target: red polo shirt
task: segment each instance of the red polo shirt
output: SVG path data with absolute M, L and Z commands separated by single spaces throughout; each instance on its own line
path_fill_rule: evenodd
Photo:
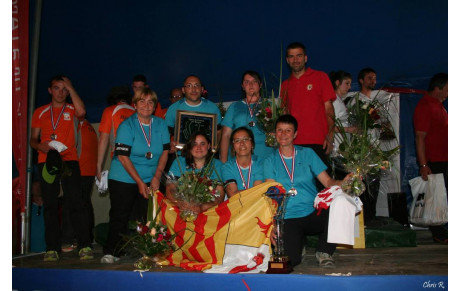
M 297 136 L 294 142 L 296 144 L 320 144 L 322 145 L 328 132 L 328 128 L 325 107 L 325 103 L 329 100 L 333 101 L 337 98 L 330 80 L 327 74 L 321 71 L 314 70 L 307 68 L 306 72 L 298 79 L 292 75 L 282 83 L 281 90 L 281 97 L 285 100 L 290 114 L 294 116 L 298 122 L 298 129 Z
M 427 161 L 434 162 L 444 162 L 448 161 L 448 114 L 442 103 L 437 99 L 428 95 L 424 95 L 417 105 L 415 109 L 413 118 L 415 131 L 426 132 L 425 143 L 425 153 Z

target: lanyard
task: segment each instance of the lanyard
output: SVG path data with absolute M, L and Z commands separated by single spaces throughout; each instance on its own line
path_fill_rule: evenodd
M 252 159 L 249 166 L 249 169 L 247 183 L 246 185 L 245 180 L 240 166 L 236 159 L 236 162 L 240 177 L 242 181 L 243 186 L 246 190 L 247 189 L 250 187 L 250 183 L 252 168 Z
M 140 118 L 137 118 L 141 129 L 143 133 L 144 137 L 149 148 L 150 148 L 151 140 L 151 130 L 152 118 L 150 121 L 149 126 L 148 124 L 149 128 L 149 135 L 148 139 L 147 136 L 143 126 L 140 120 L 138 119 Z
M 295 164 L 296 149 L 294 147 L 294 153 L 292 159 L 292 164 L 291 171 L 289 171 L 289 170 L 286 163 L 284 158 L 279 149 L 278 148 L 278 152 L 284 167 L 286 172 L 288 175 L 291 182 L 291 186 L 295 185 L 294 184 L 294 180 Z
M 50 105 L 51 120 L 53 131 L 55 131 L 59 123 L 61 117 L 66 107 L 66 104 L 63 105 L 55 125 L 54 120 L 53 107 L 51 103 Z

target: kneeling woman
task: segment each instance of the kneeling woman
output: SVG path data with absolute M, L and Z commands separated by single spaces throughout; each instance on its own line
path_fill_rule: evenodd
M 284 245 L 285 253 L 290 259 L 293 266 L 300 264 L 305 236 L 319 234 L 319 239 L 316 251 L 316 257 L 320 265 L 325 267 L 335 265 L 332 256 L 337 246 L 327 242 L 329 210 L 321 211 L 320 215 L 317 214 L 313 205 L 317 192 L 315 184 L 315 176 L 321 182 L 324 187 L 330 187 L 336 185 L 341 186 L 343 181 L 332 179 L 326 172 L 327 167 L 311 148 L 294 146 L 293 142 L 297 134 L 298 123 L 292 115 L 282 115 L 276 122 L 276 139 L 279 144 L 278 150 L 264 161 L 264 173 L 265 181 L 276 181 L 282 184 L 287 191 L 295 194 L 289 198 L 286 208 L 284 230 Z
M 213 159 L 213 155 L 211 149 L 211 142 L 205 134 L 198 132 L 193 134 L 190 139 L 184 147 L 182 151 L 182 156 L 178 156 L 173 162 L 169 171 L 169 174 L 179 178 L 183 173 L 182 171 L 187 172 L 192 171 L 199 172 L 205 169 L 209 166 L 210 171 L 208 175 L 211 179 L 221 181 L 221 172 L 222 163 L 217 159 Z M 174 189 L 172 184 L 166 184 L 166 197 L 171 201 L 175 202 L 180 210 L 187 209 L 194 210 L 194 212 L 199 213 L 206 211 L 206 210 L 215 206 L 224 201 L 225 195 L 224 188 L 220 185 L 216 187 L 220 194 L 214 201 L 195 206 L 182 201 L 177 201 L 173 194 Z
M 263 162 L 253 155 L 255 145 L 253 132 L 249 129 L 245 127 L 239 127 L 233 131 L 230 138 L 232 154 L 234 157 L 227 161 L 222 167 L 222 177 L 225 182 L 225 190 L 229 198 L 241 191 L 246 190 L 254 186 L 261 184 L 263 180 Z

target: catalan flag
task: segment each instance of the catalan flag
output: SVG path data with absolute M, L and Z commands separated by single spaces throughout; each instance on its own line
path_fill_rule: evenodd
M 217 206 L 199 214 L 195 222 L 185 222 L 180 217 L 178 208 L 174 206 L 158 191 L 155 195 L 157 204 L 161 208 L 158 217 L 167 227 L 170 234 L 176 234 L 174 242 L 179 249 L 172 253 L 159 263 L 163 265 L 169 265 L 181 267 L 188 270 L 225 273 L 248 272 L 255 272 L 266 271 L 270 257 L 270 235 L 272 227 L 272 220 L 277 204 L 264 195 L 268 188 L 279 184 L 275 182 L 266 182 L 250 189 L 243 191 Z

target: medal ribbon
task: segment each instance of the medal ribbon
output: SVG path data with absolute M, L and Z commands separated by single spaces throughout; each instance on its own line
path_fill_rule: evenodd
M 147 136 L 142 124 L 140 120 L 138 119 L 140 118 L 137 118 L 141 129 L 143 133 L 144 137 L 149 148 L 150 148 L 151 140 L 151 129 L 152 119 L 150 120 L 149 127 L 149 135 L 148 139 Z
M 245 189 L 249 189 L 250 182 L 252 169 L 252 159 L 249 166 L 248 178 L 247 181 L 247 185 L 245 182 L 241 168 L 237 161 L 236 162 L 240 177 L 242 181 L 243 185 L 243 186 Z
M 291 166 L 292 171 L 290 172 L 288 168 L 284 158 L 282 154 L 281 153 L 280 149 L 278 149 L 279 155 L 280 157 L 286 172 L 288 175 L 290 179 L 292 187 L 294 185 L 294 181 L 295 163 L 296 150 L 294 147 L 294 153 L 292 159 L 292 168 Z
M 60 113 L 56 122 L 56 124 L 55 125 L 54 120 L 53 107 L 51 103 L 50 106 L 51 120 L 53 131 L 55 131 L 59 123 L 61 117 L 66 107 L 66 104 L 64 104 L 62 108 Z

